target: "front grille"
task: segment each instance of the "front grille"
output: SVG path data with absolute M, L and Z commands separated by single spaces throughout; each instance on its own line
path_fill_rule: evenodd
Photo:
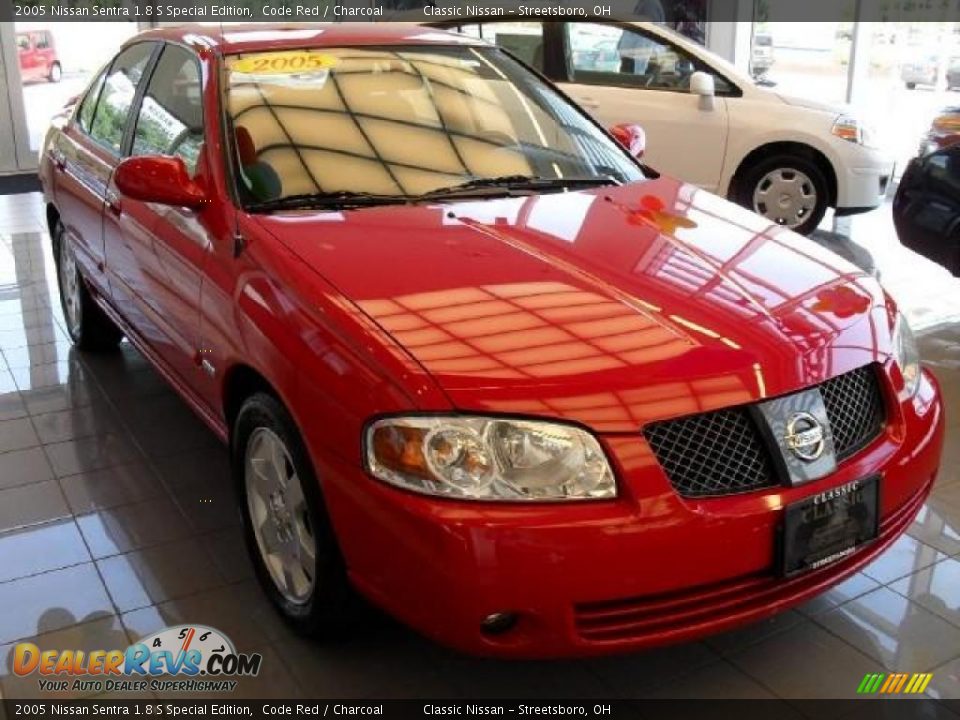
M 864 447 L 881 433 L 884 425 L 885 417 L 883 401 L 876 372 L 873 366 L 867 366 L 834 378 L 822 384 L 820 388 L 833 434 L 837 461 L 842 461 Z
M 723 495 L 750 491 L 773 485 L 777 483 L 767 448 L 753 419 L 746 408 L 734 408 L 696 415 L 676 420 L 652 424 L 646 428 L 644 435 L 674 486 L 681 495 L 692 497 Z
M 747 406 L 710 412 L 652 424 L 645 428 L 644 435 L 676 491 L 686 497 L 707 497 L 743 493 L 777 485 L 781 481 L 775 471 L 770 448 L 764 440 L 753 414 Z M 833 434 L 837 461 L 847 459 L 880 435 L 884 425 L 884 405 L 875 366 L 867 366 L 826 381 L 820 388 Z

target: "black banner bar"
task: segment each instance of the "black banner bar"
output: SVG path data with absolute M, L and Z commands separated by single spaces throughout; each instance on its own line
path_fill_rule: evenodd
M 915 720 L 949 717 L 951 713 L 960 713 L 960 701 L 924 699 L 889 699 L 874 696 L 857 700 L 807 700 L 791 701 L 769 700 L 635 700 L 348 700 L 292 701 L 274 700 L 171 700 L 111 701 L 3 700 L 2 709 L 8 720 L 48 719 L 70 717 L 197 718 L 269 718 L 273 720 L 300 718 L 339 720 L 346 718 L 386 718 L 390 720 L 458 720 L 462 718 L 489 717 L 552 719 L 589 718 L 624 720 L 635 718 L 669 718 L 673 720 L 700 718 L 712 720 L 777 720 L 788 717 L 844 717 L 852 714 L 856 717 L 880 717 L 891 720 Z
M 568 2 L 560 0 L 513 0 L 461 2 L 454 0 L 0 0 L 0 21 L 31 21 L 236 22 L 290 21 L 299 22 L 389 21 L 426 22 L 484 19 L 567 21 L 598 19 L 625 21 L 644 20 L 674 24 L 689 21 L 741 21 L 786 22 L 821 21 L 851 22 L 855 20 L 885 22 L 960 21 L 960 0 L 752 0 L 579 0 Z

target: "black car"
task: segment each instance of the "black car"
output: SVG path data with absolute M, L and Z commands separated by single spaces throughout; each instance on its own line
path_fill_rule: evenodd
M 893 204 L 893 217 L 900 241 L 905 246 L 943 266 L 960 278 L 960 144 L 954 144 L 913 159 L 903 175 Z

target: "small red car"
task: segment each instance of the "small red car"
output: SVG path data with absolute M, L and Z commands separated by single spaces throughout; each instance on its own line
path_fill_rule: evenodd
M 807 240 L 723 200 L 643 167 L 640 128 L 625 125 L 608 134 L 553 87 L 501 49 L 429 28 L 365 24 L 312 27 L 175 28 L 151 31 L 130 40 L 73 107 L 55 120 L 45 140 L 41 173 L 68 331 L 81 349 L 108 350 L 126 336 L 230 447 L 248 544 L 264 589 L 283 616 L 301 632 L 323 636 L 344 624 L 358 592 L 432 638 L 468 652 L 505 656 L 583 656 L 688 640 L 764 618 L 824 591 L 870 562 L 907 529 L 929 492 L 940 462 L 945 415 L 936 383 L 920 366 L 911 330 L 876 280 Z
M 16 40 L 18 51 L 18 61 L 22 82 L 31 82 L 45 80 L 55 83 L 61 81 L 62 69 L 57 53 L 53 36 L 49 30 L 37 30 L 17 33 Z

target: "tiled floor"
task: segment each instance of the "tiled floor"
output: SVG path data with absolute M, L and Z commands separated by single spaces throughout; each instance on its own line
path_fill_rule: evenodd
M 38 695 L 36 680 L 18 680 L 10 671 L 10 653 L 15 642 L 32 637 L 41 648 L 112 648 L 173 623 L 190 622 L 220 627 L 241 649 L 265 655 L 262 675 L 239 685 L 240 696 L 497 697 L 733 697 L 794 698 L 851 696 L 866 671 L 933 671 L 930 696 L 960 698 L 960 411 L 960 284 L 936 267 L 902 249 L 892 234 L 888 208 L 852 221 L 853 237 L 864 237 L 884 280 L 921 331 L 926 362 L 940 378 L 951 409 L 948 447 L 935 492 L 906 537 L 862 573 L 802 607 L 755 626 L 701 642 L 631 656 L 571 662 L 493 662 L 463 657 L 434 645 L 387 619 L 371 613 L 369 625 L 357 639 L 325 647 L 293 637 L 270 610 L 251 576 L 232 504 L 225 451 L 128 344 L 115 356 L 86 356 L 72 350 L 65 336 L 39 196 L 0 197 L 0 691 L 6 698 Z

